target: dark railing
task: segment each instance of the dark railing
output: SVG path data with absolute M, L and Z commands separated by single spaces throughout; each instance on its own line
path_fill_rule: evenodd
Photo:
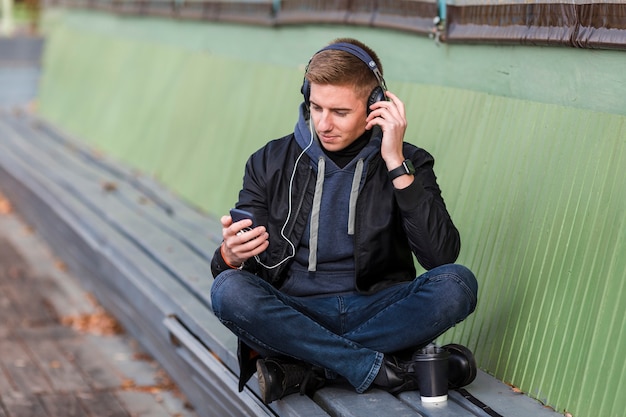
M 429 36 L 448 43 L 483 43 L 568 46 L 581 48 L 626 49 L 626 5 L 619 0 L 606 1 L 590 0 L 590 4 L 578 4 L 547 0 L 542 3 L 526 3 L 522 1 L 504 4 L 491 2 L 479 3 L 475 0 L 460 1 L 444 5 L 438 0 L 214 0 L 47 0 L 47 5 L 69 7 L 88 8 L 126 15 L 169 17 L 179 19 L 214 21 L 272 26 L 306 24 L 343 24 L 395 29 Z
M 438 13 L 436 0 L 415 1 L 411 0 L 293 0 L 274 1 L 270 0 L 241 0 L 235 1 L 217 0 L 47 0 L 47 6 L 59 6 L 75 8 L 86 8 L 127 15 L 170 17 L 174 18 L 265 25 L 282 25 L 328 23 L 360 25 L 398 29 L 424 34 L 432 33 L 434 26 L 433 22 Z
M 358 1 L 344 0 L 326 1 L 296 0 L 282 0 L 276 14 L 276 24 L 330 23 L 350 24 L 398 29 L 424 34 L 430 34 L 434 27 L 434 20 L 438 15 L 437 1 L 393 0 L 364 0 Z
M 626 49 L 626 4 L 616 2 L 612 3 L 590 0 L 589 4 L 562 3 L 552 2 L 538 3 L 447 5 L 446 41 L 452 43 L 486 43 L 569 46 L 583 48 L 614 49 Z

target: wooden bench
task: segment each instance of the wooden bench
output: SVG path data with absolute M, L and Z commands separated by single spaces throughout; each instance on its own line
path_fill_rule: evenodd
M 511 416 L 555 416 L 553 412 L 482 372 L 465 392 L 451 391 L 447 403 L 432 405 L 422 404 L 418 392 L 405 392 L 396 397 L 376 389 L 360 395 L 350 387 L 338 385 L 326 387 L 312 397 L 292 395 L 265 407 L 259 399 L 257 382 L 254 377 L 241 394 L 237 389 L 236 339 L 211 313 L 209 294 L 212 279 L 210 264 L 212 253 L 221 240 L 221 227 L 217 218 L 199 212 L 153 180 L 91 151 L 45 121 L 25 112 L 5 111 L 0 114 L 0 188 L 11 200 L 19 212 L 51 246 L 77 277 L 167 371 L 181 388 L 201 416 L 344 416 L 416 416 L 449 417 L 502 415 Z

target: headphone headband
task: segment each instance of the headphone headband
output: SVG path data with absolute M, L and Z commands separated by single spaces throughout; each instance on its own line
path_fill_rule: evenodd
M 323 51 L 328 50 L 338 50 L 346 52 L 360 59 L 372 71 L 381 87 L 385 88 L 386 90 L 386 86 L 380 70 L 374 59 L 363 49 L 356 45 L 350 43 L 344 42 L 338 42 L 340 43 L 331 44 L 319 50 L 315 55 Z
M 372 72 L 376 78 L 379 86 L 373 90 L 368 101 L 368 106 L 377 101 L 385 100 L 385 92 L 387 89 L 385 81 L 379 68 L 375 61 L 365 50 L 358 46 L 347 42 L 340 42 L 331 44 L 317 51 L 313 56 L 314 56 L 323 51 L 330 50 L 337 50 L 346 52 L 360 59 Z M 309 61 L 305 70 L 305 75 L 301 91 L 304 96 L 305 104 L 308 109 L 309 105 L 310 85 L 306 77 L 309 65 L 313 57 Z

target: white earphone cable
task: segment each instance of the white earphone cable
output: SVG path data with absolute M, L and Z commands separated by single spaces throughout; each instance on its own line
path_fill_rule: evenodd
M 289 196 L 288 201 L 288 213 L 285 221 L 281 229 L 281 236 L 289 245 L 292 253 L 271 267 L 261 261 L 259 255 L 255 255 L 255 259 L 259 264 L 267 269 L 272 269 L 276 268 L 295 256 L 296 250 L 294 243 L 289 240 L 285 233 L 286 228 L 292 214 L 292 195 L 293 183 L 299 162 L 302 157 L 312 145 L 314 140 L 314 132 L 312 118 L 310 115 L 309 120 L 310 140 L 308 145 L 304 148 L 297 158 L 290 178 L 288 192 Z

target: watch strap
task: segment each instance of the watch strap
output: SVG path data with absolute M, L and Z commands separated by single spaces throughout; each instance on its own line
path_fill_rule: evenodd
M 398 167 L 389 171 L 388 173 L 390 180 L 394 180 L 394 179 L 403 175 L 411 175 L 415 173 L 415 170 L 411 160 L 409 159 L 405 159 L 402 164 Z

